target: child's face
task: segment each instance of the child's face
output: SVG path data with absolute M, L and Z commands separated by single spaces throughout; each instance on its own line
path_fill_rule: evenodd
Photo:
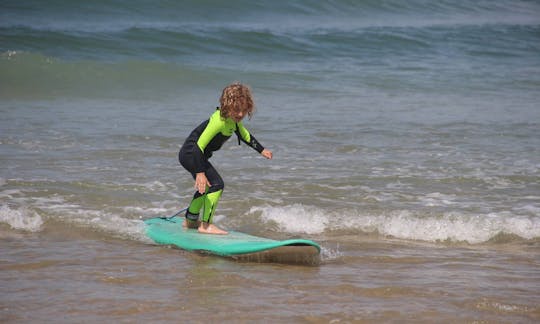
M 245 112 L 240 110 L 238 111 L 234 110 L 231 117 L 235 122 L 239 122 L 245 117 L 246 113 Z

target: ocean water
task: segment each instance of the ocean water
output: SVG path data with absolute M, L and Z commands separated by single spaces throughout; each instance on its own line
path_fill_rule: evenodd
M 535 322 L 540 320 L 540 47 L 540 1 L 305 1 L 139 1 L 102 0 L 89 2 L 56 0 L 0 2 L 0 318 L 4 322 L 192 321 L 301 322 Z M 211 159 L 227 184 L 215 218 L 222 227 L 274 238 L 307 237 L 320 243 L 324 249 L 319 267 L 241 263 L 156 246 L 145 236 L 142 219 L 171 214 L 186 207 L 194 191 L 191 176 L 178 164 L 177 153 L 188 133 L 215 110 L 222 88 L 235 80 L 251 85 L 257 107 L 255 117 L 244 123 L 263 145 L 275 152 L 271 162 L 232 140 Z

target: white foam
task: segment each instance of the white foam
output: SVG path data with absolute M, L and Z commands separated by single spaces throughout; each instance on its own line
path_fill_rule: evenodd
M 488 224 L 479 217 L 465 217 L 462 215 L 450 213 L 446 214 L 441 217 L 420 217 L 408 211 L 398 212 L 382 218 L 377 225 L 379 232 L 383 234 L 399 238 L 432 241 L 466 241 L 472 243 L 478 243 L 486 241 L 491 237 L 498 233 L 491 230 L 481 230 Z
M 355 230 L 368 233 L 377 233 L 402 239 L 428 241 L 434 242 L 439 241 L 468 242 L 473 244 L 485 242 L 501 233 L 513 234 L 525 239 L 531 239 L 540 237 L 540 217 L 534 216 L 517 215 L 509 212 L 504 212 L 484 214 L 467 214 L 459 212 L 449 212 L 441 214 L 422 214 L 406 210 L 388 212 L 381 214 L 369 214 L 352 211 L 341 212 L 337 211 L 325 211 L 317 207 L 296 204 L 288 206 L 276 207 L 267 206 L 251 208 L 250 213 L 260 212 L 262 221 L 277 223 L 281 231 L 292 233 L 321 234 L 326 231 L 347 230 Z
M 129 219 L 113 214 L 95 211 L 93 212 L 97 215 L 89 220 L 86 218 L 75 219 L 74 221 L 91 226 L 121 237 L 128 237 L 139 241 L 150 242 L 150 241 L 145 234 L 145 224 L 140 220 Z
M 121 217 L 123 213 L 109 210 L 97 210 L 85 208 L 80 205 L 68 202 L 61 196 L 53 196 L 51 197 L 43 197 L 33 199 L 33 205 L 46 211 L 49 216 L 58 220 L 69 223 L 82 226 L 88 226 L 112 234 L 116 236 L 125 237 L 142 241 L 148 241 L 144 232 L 144 223 L 139 219 L 134 219 Z M 162 211 L 165 209 L 157 208 L 146 209 L 134 207 L 126 208 L 125 211 L 130 213 L 143 214 L 151 213 L 155 215 L 152 211 Z M 41 218 L 35 220 L 34 225 L 27 220 L 27 229 L 32 230 L 33 226 L 40 225 Z M 11 222 L 16 222 L 19 217 L 11 216 Z M 0 216 L 0 222 L 4 220 Z M 27 210 L 27 214 L 31 213 Z
M 22 191 L 17 189 L 11 189 L 9 190 L 4 190 L 0 192 L 0 198 L 5 198 L 14 199 L 14 196 L 16 196 L 20 195 Z
M 36 232 L 40 230 L 43 224 L 42 218 L 35 212 L 23 207 L 19 209 L 13 209 L 6 205 L 3 205 L 0 209 L 0 222 L 9 224 L 13 228 L 32 232 Z
M 164 191 L 169 191 L 169 189 L 166 185 L 159 181 L 153 181 L 149 182 L 142 184 L 143 187 L 150 190 L 151 191 L 163 192 Z
M 306 206 L 299 204 L 293 204 L 295 205 L 280 207 L 272 207 L 268 206 L 262 207 L 252 207 L 249 213 L 260 212 L 263 220 L 276 222 L 280 228 L 280 230 L 291 233 L 300 233 L 313 234 L 322 233 L 327 227 L 330 218 L 321 210 L 314 207 Z
M 540 216 L 540 206 L 533 204 L 526 204 L 528 205 L 519 206 L 514 208 L 515 211 L 529 213 L 533 215 Z
M 440 206 L 445 206 L 454 204 L 454 200 L 457 198 L 456 195 L 450 195 L 442 194 L 438 192 L 434 192 L 426 195 L 423 197 L 419 197 L 420 202 L 425 206 L 431 207 Z
M 121 209 L 127 214 L 138 214 L 140 219 L 141 218 L 152 215 L 159 216 L 168 216 L 174 214 L 168 208 L 160 207 L 145 208 L 141 207 L 128 206 Z
M 321 260 L 325 262 L 336 260 L 344 256 L 344 253 L 339 250 L 339 245 L 337 245 L 335 249 L 329 248 L 330 247 L 321 246 Z

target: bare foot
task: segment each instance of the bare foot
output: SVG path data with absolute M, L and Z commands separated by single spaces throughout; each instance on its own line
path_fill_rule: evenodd
M 198 231 L 199 233 L 208 234 L 220 235 L 224 235 L 228 234 L 228 232 L 219 228 L 213 224 L 201 222 L 200 226 L 198 227 Z
M 196 229 L 200 226 L 200 222 L 198 221 L 193 221 L 186 219 L 185 219 L 183 223 L 183 228 L 190 229 Z

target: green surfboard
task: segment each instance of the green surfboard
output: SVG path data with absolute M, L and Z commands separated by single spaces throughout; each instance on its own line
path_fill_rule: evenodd
M 319 264 L 320 246 L 311 240 L 301 239 L 292 239 L 280 241 L 256 236 L 230 230 L 228 235 L 211 235 L 198 233 L 196 229 L 185 229 L 182 225 L 184 218 L 175 216 L 171 218 L 159 217 L 146 220 L 146 235 L 158 244 L 173 245 L 184 250 L 204 253 L 233 258 L 237 260 L 260 262 L 275 262 L 282 263 Z

